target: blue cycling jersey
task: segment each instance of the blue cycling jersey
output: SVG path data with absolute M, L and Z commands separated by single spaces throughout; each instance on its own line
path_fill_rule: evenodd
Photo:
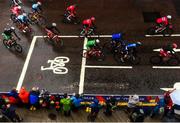
M 133 48 L 137 47 L 137 44 L 135 43 L 130 43 L 132 44 L 128 44 L 127 47 L 128 48 Z
M 117 34 L 112 34 L 112 40 L 118 42 L 120 42 L 122 39 L 122 33 L 115 33 Z
M 33 4 L 32 7 L 32 9 L 38 9 L 39 5 L 40 4 Z
M 28 20 L 27 16 L 21 15 L 20 15 L 16 18 L 19 20 L 24 23 L 26 23 Z

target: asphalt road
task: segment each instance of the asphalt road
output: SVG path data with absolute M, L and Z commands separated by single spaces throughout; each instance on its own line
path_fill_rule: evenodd
M 179 37 L 171 37 L 167 38 L 161 37 L 144 37 L 145 30 L 153 24 L 151 23 L 144 23 L 142 12 L 146 11 L 150 12 L 157 11 L 164 15 L 171 14 L 173 17 L 172 23 L 173 22 L 175 33 L 179 33 L 180 21 L 175 9 L 172 0 L 161 1 L 151 0 L 85 0 L 87 1 L 78 0 L 74 1 L 72 0 L 67 3 L 67 1 L 48 0 L 43 6 L 44 14 L 47 18 L 49 23 L 56 22 L 61 31 L 61 35 L 79 35 L 81 25 L 64 24 L 61 22 L 63 13 L 65 8 L 68 4 L 77 3 L 78 5 L 78 14 L 81 20 L 95 15 L 97 21 L 96 24 L 98 28 L 98 34 L 110 35 L 115 32 L 125 32 L 126 34 L 125 39 L 129 42 L 141 41 L 144 44 L 138 50 L 138 54 L 141 58 L 141 62 L 140 65 L 134 66 L 130 69 L 112 68 L 114 69 L 96 68 L 85 68 L 84 87 L 84 93 L 93 94 L 132 94 L 136 93 L 141 95 L 146 94 L 160 94 L 163 92 L 158 88 L 165 87 L 172 87 L 174 83 L 180 81 L 179 73 L 180 73 L 179 69 L 153 69 L 151 64 L 148 62 L 150 57 L 156 54 L 153 50 L 161 47 L 169 42 L 176 42 L 180 47 Z M 81 53 L 83 48 L 84 38 L 63 38 L 64 44 L 64 48 L 55 49 L 42 38 L 37 38 L 27 69 L 22 86 L 23 85 L 29 89 L 35 86 L 42 88 L 46 88 L 52 92 L 65 93 L 63 92 L 71 93 L 79 91 L 79 85 L 82 60 Z M 3 45 L 0 45 L 1 58 L 0 65 L 1 66 L 0 73 L 0 84 L 1 88 L 0 91 L 9 91 L 12 87 L 16 87 L 20 77 L 32 39 L 26 37 L 19 32 L 21 39 L 20 43 L 23 47 L 23 53 L 19 54 L 9 51 Z M 68 57 L 70 61 L 64 65 L 68 69 L 68 73 L 64 75 L 60 75 L 54 74 L 52 70 L 42 71 L 41 66 L 47 67 L 50 65 L 46 62 L 60 56 Z M 0 31 L 2 32 L 4 28 L 9 26 L 6 24 L 13 25 L 9 17 L 10 14 L 9 9 L 9 5 L 7 0 L 2 0 L 0 3 L 1 12 L 0 13 L 1 20 L 0 25 Z M 123 64 L 117 64 L 111 55 L 106 55 L 106 60 L 103 62 L 99 62 L 87 59 L 86 65 L 95 66 L 122 66 Z M 43 34 L 42 29 L 34 25 L 32 26 L 35 31 L 35 35 L 42 36 Z M 26 11 L 30 11 L 29 7 L 31 3 L 24 3 L 24 8 Z M 102 44 L 111 39 L 109 38 L 99 38 Z M 124 64 L 127 66 L 132 66 L 129 64 Z

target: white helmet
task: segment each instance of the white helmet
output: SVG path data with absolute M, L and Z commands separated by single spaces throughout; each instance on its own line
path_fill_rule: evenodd
M 52 23 L 52 26 L 55 27 L 58 25 L 56 23 Z
M 173 17 L 171 15 L 167 15 L 167 18 L 170 19 Z
M 100 40 L 98 39 L 96 39 L 96 43 L 100 43 Z
M 10 27 L 11 30 L 15 30 L 15 28 L 14 27 Z
M 25 13 L 21 14 L 24 16 L 27 16 L 27 14 Z
M 16 7 L 19 9 L 21 9 L 21 6 Z
M 41 5 L 41 2 L 37 2 L 38 5 Z

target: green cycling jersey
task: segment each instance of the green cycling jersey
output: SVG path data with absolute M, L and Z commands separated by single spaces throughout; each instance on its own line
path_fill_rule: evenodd
M 87 45 L 86 43 L 86 48 L 89 49 L 90 49 L 96 46 L 96 40 L 94 39 L 92 40 L 88 40 Z

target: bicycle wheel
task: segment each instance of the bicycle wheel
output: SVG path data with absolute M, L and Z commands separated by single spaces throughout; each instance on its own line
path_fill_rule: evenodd
M 11 14 L 10 17 L 14 24 L 16 21 L 16 15 L 15 14 Z
M 152 56 L 150 59 L 150 63 L 156 65 L 161 63 L 162 62 L 162 58 L 159 56 Z
M 146 33 L 149 35 L 154 35 L 155 33 L 155 31 L 153 27 L 149 27 L 151 28 L 147 29 Z
M 179 60 L 176 58 L 170 58 L 167 62 L 167 64 L 171 66 L 175 66 L 179 64 Z
M 35 21 L 37 21 L 33 16 L 35 15 L 32 13 L 28 13 L 28 17 L 31 21 L 33 23 L 38 23 Z
M 103 52 L 101 51 L 102 52 L 96 55 L 96 60 L 100 62 L 105 60 L 105 56 Z
M 15 50 L 19 53 L 22 53 L 22 49 L 21 45 L 17 44 L 15 45 L 14 46 Z
M 4 39 L 3 38 L 3 43 L 6 48 L 10 48 L 9 47 L 7 43 L 8 41 Z
M 64 44 L 62 40 L 58 37 L 57 38 L 55 41 L 58 47 L 63 47 Z
M 121 60 L 123 56 L 122 55 L 121 53 L 118 53 L 113 55 L 114 59 L 117 63 L 122 63 L 122 60 Z
M 87 49 L 83 49 L 81 52 L 81 56 L 85 58 L 89 58 L 88 52 Z
M 140 57 L 136 56 L 132 56 L 130 59 L 130 63 L 134 64 L 132 65 L 136 65 L 140 64 Z
M 167 36 L 167 37 L 172 35 L 173 31 L 172 29 L 167 28 L 167 29 L 163 31 L 163 36 Z

